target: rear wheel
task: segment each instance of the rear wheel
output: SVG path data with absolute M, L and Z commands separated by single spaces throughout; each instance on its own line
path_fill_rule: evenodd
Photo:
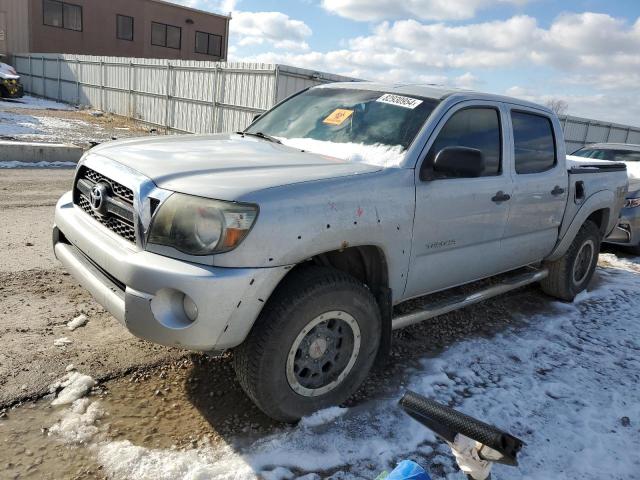
M 576 295 L 585 289 L 589 283 L 595 271 L 599 254 L 601 239 L 600 231 L 596 224 L 588 220 L 581 228 L 567 252 L 558 260 L 545 263 L 550 275 L 541 282 L 542 289 L 545 293 L 566 301 L 572 301 Z
M 241 386 L 258 407 L 274 419 L 291 422 L 316 411 L 345 401 L 363 382 L 374 363 L 381 337 L 381 316 L 375 298 L 365 286 L 349 275 L 330 268 L 311 266 L 292 271 L 267 304 L 245 342 L 234 351 L 234 366 Z

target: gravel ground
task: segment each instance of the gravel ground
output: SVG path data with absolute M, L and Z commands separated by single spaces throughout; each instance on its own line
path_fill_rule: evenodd
M 54 257 L 51 248 L 51 230 L 55 202 L 62 193 L 70 188 L 73 173 L 72 169 L 29 169 L 25 170 L 3 170 L 0 175 L 0 241 L 0 339 L 3 347 L 0 351 L 0 407 L 45 394 L 52 380 L 64 373 L 66 365 L 72 363 L 91 372 L 97 378 L 111 378 L 142 365 L 151 365 L 184 355 L 183 351 L 157 346 L 133 337 L 66 274 Z M 87 325 L 72 332 L 67 329 L 66 323 L 83 312 L 90 318 Z M 54 339 L 69 337 L 73 342 L 65 347 L 54 347 Z

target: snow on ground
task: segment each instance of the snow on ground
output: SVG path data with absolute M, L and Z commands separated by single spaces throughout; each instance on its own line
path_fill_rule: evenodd
M 50 390 L 52 393 L 61 388 L 62 389 L 58 395 L 51 403 L 51 405 L 63 405 L 70 404 L 85 396 L 95 384 L 95 380 L 91 376 L 82 374 L 75 371 L 70 371 L 61 379 L 50 386 Z
M 511 432 L 526 442 L 518 468 L 496 466 L 493 479 L 637 479 L 640 466 L 640 273 L 640 262 L 603 255 L 603 261 L 609 268 L 600 268 L 598 286 L 571 305 L 550 301 L 550 313 L 524 318 L 521 327 L 514 327 L 491 338 L 475 338 L 455 344 L 436 358 L 424 359 L 412 373 L 406 387 Z M 143 448 L 126 440 L 98 442 L 92 447 L 105 474 L 114 479 L 188 479 L 289 478 L 289 471 L 299 476 L 320 472 L 323 477 L 330 473 L 337 479 L 375 478 L 380 471 L 392 469 L 402 459 L 413 459 L 434 471 L 434 477 L 462 480 L 446 447 L 427 430 L 400 411 L 396 403 L 404 389 L 391 398 L 378 398 L 349 409 L 329 409 L 302 420 L 297 426 L 277 432 L 250 445 L 204 445 L 188 450 Z
M 67 104 L 50 100 L 25 95 L 23 98 L 17 99 L 8 99 L 0 100 L 0 108 L 4 108 L 19 109 L 17 108 L 44 110 L 48 109 L 59 110 L 75 110 L 74 106 Z
M 62 162 L 58 161 L 52 162 L 43 161 L 37 162 L 6 161 L 0 161 L 0 169 L 33 168 L 69 168 L 74 167 L 74 168 L 78 165 L 73 162 Z
M 101 408 L 99 402 L 95 401 L 93 402 L 87 398 L 81 398 L 74 401 L 70 407 L 62 415 L 58 422 L 49 428 L 48 434 L 56 437 L 64 443 L 71 444 L 84 444 L 91 440 L 95 435 L 99 433 L 99 428 L 96 424 L 97 421 L 104 417 L 105 413 Z
M 40 116 L 10 112 L 0 110 L 0 137 L 9 137 L 17 139 L 27 139 L 31 141 L 36 141 L 51 140 L 51 136 L 67 136 L 72 135 L 78 131 L 91 128 L 90 124 L 81 120 L 57 118 L 57 117 L 44 115 Z

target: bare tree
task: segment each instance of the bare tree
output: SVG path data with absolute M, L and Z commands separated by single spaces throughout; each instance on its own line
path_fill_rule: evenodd
M 557 115 L 563 115 L 567 114 L 569 106 L 567 102 L 561 99 L 551 99 L 546 102 L 546 106 L 552 110 Z

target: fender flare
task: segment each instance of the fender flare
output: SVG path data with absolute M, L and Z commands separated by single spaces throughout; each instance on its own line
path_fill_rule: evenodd
M 606 210 L 610 212 L 612 206 L 615 202 L 615 197 L 613 192 L 606 190 L 602 190 L 592 195 L 587 199 L 583 203 L 576 213 L 561 239 L 557 243 L 553 251 L 545 260 L 550 261 L 556 260 L 563 256 L 569 248 L 576 236 L 579 230 L 591 214 L 599 210 Z M 605 234 L 610 232 L 615 224 L 615 219 L 610 218 L 605 226 Z M 614 225 L 611 225 L 613 220 Z

